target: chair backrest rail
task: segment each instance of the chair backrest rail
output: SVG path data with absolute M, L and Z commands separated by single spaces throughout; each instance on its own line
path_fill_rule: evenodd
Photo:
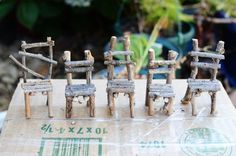
M 71 68 L 74 67 L 79 67 L 92 66 L 94 62 L 94 61 L 89 60 L 85 60 L 83 61 L 69 61 L 65 62 L 65 67 Z
M 53 60 L 43 56 L 42 54 L 34 54 L 26 52 L 20 51 L 19 50 L 19 55 L 30 57 L 39 59 L 45 61 L 49 63 L 55 64 L 56 66 L 57 62 L 58 61 Z
M 51 40 L 50 42 L 43 42 L 33 43 L 29 43 L 23 42 L 25 43 L 21 45 L 21 48 L 26 49 L 34 48 L 39 47 L 43 47 L 54 46 L 54 41 Z
M 176 61 L 174 60 L 154 60 L 150 62 L 149 66 L 151 67 L 155 67 L 167 65 L 175 65 L 176 63 Z
M 170 68 L 166 68 L 164 69 L 149 69 L 148 73 L 149 71 L 149 74 L 169 74 L 174 71 Z
M 120 55 L 131 55 L 134 53 L 131 51 L 108 51 L 104 53 L 104 57 L 109 57 L 111 54 L 111 56 Z
M 104 61 L 105 66 L 106 65 L 110 65 L 108 64 L 113 65 L 120 65 L 133 64 L 134 66 L 135 63 L 131 61 L 119 60 L 112 60 L 110 61 Z
M 84 72 L 93 71 L 94 67 L 90 66 L 92 67 L 85 67 L 71 68 L 67 68 L 66 66 L 65 71 L 67 73 L 83 73 Z
M 196 67 L 206 69 L 208 68 L 213 69 L 218 69 L 222 66 L 221 65 L 217 63 L 213 63 L 199 62 L 191 62 L 191 66 L 194 67 Z
M 225 58 L 224 55 L 212 53 L 203 52 L 194 51 L 187 53 L 191 56 L 195 56 L 208 58 L 223 59 Z

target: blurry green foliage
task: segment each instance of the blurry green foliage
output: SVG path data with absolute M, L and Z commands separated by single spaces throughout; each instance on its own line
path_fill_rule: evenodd
M 191 21 L 192 19 L 192 17 L 183 13 L 182 10 L 182 6 L 179 0 L 141 0 L 140 3 L 141 10 L 142 10 L 146 20 L 146 23 L 150 24 L 154 24 L 161 18 L 165 16 L 166 20 L 166 27 L 173 27 L 173 25 L 181 21 Z
M 17 18 L 22 25 L 29 29 L 32 29 L 33 26 L 37 20 L 37 19 L 39 15 L 39 10 L 38 6 L 36 2 L 32 0 L 23 0 L 23 2 L 22 0 L 17 8 Z
M 42 34 L 47 34 L 49 33 L 57 36 L 61 34 L 66 30 L 68 32 L 74 32 L 78 30 L 83 30 L 83 28 L 87 28 L 93 24 L 97 17 L 102 17 L 111 21 L 115 21 L 117 17 L 117 12 L 119 11 L 120 3 L 127 0 L 82 0 L 81 0 L 0 0 L 0 21 L 7 17 L 11 17 L 12 19 L 16 18 L 19 23 L 24 27 L 32 32 L 39 32 Z M 94 13 L 94 21 L 87 17 L 92 16 Z
M 162 59 L 161 55 L 162 51 L 162 47 L 160 44 L 156 43 L 156 41 L 158 37 L 161 26 L 162 19 L 155 24 L 155 25 L 150 36 L 148 36 L 145 34 L 131 34 L 130 37 L 130 42 L 131 42 L 130 46 L 130 50 L 133 51 L 134 54 L 133 54 L 131 59 L 136 63 L 135 69 L 135 73 L 140 73 L 138 72 L 142 69 L 141 68 L 146 66 L 148 62 L 148 52 L 150 48 L 152 48 L 156 51 L 155 52 L 156 59 Z M 123 45 L 122 43 L 118 43 L 115 48 L 117 50 L 123 50 Z M 118 57 L 118 59 L 123 59 L 122 57 Z
M 130 37 L 131 44 L 130 45 L 130 50 L 134 52 L 131 59 L 135 62 L 141 61 L 141 58 L 145 56 L 144 55 L 145 50 L 149 43 L 148 44 L 148 40 L 149 42 L 147 34 L 131 34 Z M 155 50 L 155 54 L 157 59 L 161 57 L 162 50 L 162 46 L 160 44 L 156 43 L 155 43 L 150 47 L 153 48 Z M 123 44 L 124 43 L 120 42 L 116 44 L 115 50 L 123 50 Z M 146 57 L 143 62 L 142 66 L 146 66 L 148 62 L 148 58 Z M 124 56 L 119 55 L 115 57 L 121 60 L 125 59 L 124 58 Z
M 0 20 L 4 18 L 11 10 L 13 7 L 15 3 L 15 0 L 2 0 L 4 1 L 0 2 Z
M 222 11 L 222 10 L 228 15 L 232 17 L 236 17 L 236 0 L 206 0 L 204 1 L 208 7 L 207 10 L 208 12 L 207 13 L 211 15 L 214 15 L 216 11 Z

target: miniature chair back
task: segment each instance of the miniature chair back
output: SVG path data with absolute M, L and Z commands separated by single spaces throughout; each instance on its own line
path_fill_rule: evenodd
M 178 53 L 174 51 L 170 50 L 168 54 L 168 60 L 155 60 L 155 52 L 152 48 L 151 50 L 150 48 L 148 58 L 149 56 L 148 71 L 147 79 L 146 96 L 146 101 L 145 105 L 149 108 L 148 110 L 148 114 L 150 115 L 154 115 L 154 110 L 153 101 L 157 98 L 161 97 L 169 99 L 167 100 L 169 101 L 165 103 L 163 110 L 166 110 L 169 115 L 172 114 L 173 110 L 173 99 L 175 95 L 172 86 L 171 87 L 172 80 L 175 76 L 175 70 L 176 60 Z M 153 81 L 153 74 L 166 74 L 166 83 L 164 84 L 154 84 Z
M 134 87 L 133 74 L 132 65 L 134 65 L 134 63 L 130 60 L 130 56 L 134 53 L 130 51 L 129 52 L 130 41 L 128 36 L 124 37 L 124 44 L 123 42 L 124 47 L 124 51 L 114 51 L 115 46 L 117 38 L 114 36 L 111 37 L 110 45 L 110 49 L 109 51 L 104 53 L 105 62 L 103 63 L 108 66 L 107 67 L 108 73 L 107 77 L 108 81 L 107 86 L 108 100 L 108 104 L 111 116 L 112 115 L 114 114 L 115 108 L 114 96 L 119 94 L 120 93 L 124 93 L 129 95 L 130 103 L 130 116 L 134 118 Z M 126 65 L 127 73 L 127 79 L 115 79 L 114 76 L 114 66 L 117 65 Z M 115 56 L 116 55 L 123 55 L 125 58 L 125 60 L 113 60 L 113 56 Z
M 212 103 L 211 106 L 211 114 L 215 114 L 216 93 L 216 92 L 220 90 L 220 83 L 216 78 L 218 70 L 221 67 L 220 62 L 221 59 L 224 59 L 224 54 L 223 56 L 224 50 L 224 43 L 223 41 L 219 41 L 216 48 L 216 52 L 215 53 L 209 52 L 200 52 L 199 49 L 198 45 L 198 41 L 197 39 L 193 39 L 193 50 L 189 54 L 193 59 L 192 58 L 191 65 L 192 69 L 190 78 L 188 80 L 188 87 L 185 96 L 182 101 L 183 104 L 188 104 L 191 100 L 192 108 L 192 115 L 196 115 L 197 114 L 196 110 L 195 101 L 195 96 L 201 94 L 201 92 L 208 92 L 211 96 Z M 198 69 L 202 68 L 206 70 L 209 70 L 211 74 L 210 78 L 206 80 L 197 79 Z M 200 61 L 199 58 L 207 58 L 210 59 L 206 62 Z
M 64 52 L 65 66 L 65 70 L 67 77 L 67 85 L 65 89 L 66 105 L 66 118 L 71 118 L 72 112 L 72 106 L 73 98 L 76 97 L 82 96 L 87 103 L 87 106 L 91 107 L 90 108 L 90 116 L 93 117 L 95 116 L 95 93 L 96 89 L 94 85 L 91 82 L 92 73 L 93 69 L 94 59 L 90 51 L 89 50 L 85 50 L 85 60 L 77 61 L 71 61 L 71 55 L 70 51 L 66 51 Z M 72 73 L 86 73 L 86 84 L 72 84 Z
M 27 43 L 24 41 L 22 41 L 22 46 L 21 44 L 22 51 L 19 51 L 19 55 L 22 56 L 22 64 L 11 55 L 9 56 L 11 60 L 15 62 L 23 71 L 23 75 L 24 83 L 22 83 L 22 87 L 24 91 L 25 99 L 25 105 L 26 117 L 29 118 L 31 117 L 30 104 L 30 98 L 29 96 L 36 92 L 40 92 L 48 94 L 47 95 L 47 103 L 49 111 L 49 117 L 53 117 L 51 105 L 52 105 L 52 85 L 50 79 L 51 79 L 52 71 L 53 64 L 57 64 L 57 61 L 53 60 L 53 51 L 54 41 L 50 39 L 52 38 L 51 37 L 47 37 L 47 41 L 46 42 L 32 43 Z M 26 57 L 38 59 L 46 62 L 49 63 L 48 75 L 45 76 L 38 73 L 32 70 L 26 66 Z M 49 57 L 46 57 L 41 54 L 35 54 L 27 52 L 28 49 L 36 48 L 40 48 L 41 47 L 48 47 L 49 49 Z M 27 77 L 27 73 L 29 73 L 38 78 L 43 79 L 43 80 L 38 81 L 28 82 Z
M 130 42 L 129 37 L 127 36 L 124 37 L 124 43 L 123 41 L 124 51 L 114 51 L 115 46 L 117 41 L 117 38 L 114 36 L 112 36 L 110 42 L 110 47 L 109 51 L 104 53 L 105 60 L 104 64 L 107 65 L 108 74 L 107 79 L 108 77 L 108 81 L 114 79 L 114 66 L 121 65 L 126 65 L 127 73 L 127 79 L 129 80 L 133 80 L 133 76 L 132 65 L 135 63 L 130 60 L 130 56 L 134 53 L 133 52 L 129 50 Z M 117 56 L 115 55 L 123 55 L 125 58 L 125 60 L 115 60 L 114 61 L 113 56 Z

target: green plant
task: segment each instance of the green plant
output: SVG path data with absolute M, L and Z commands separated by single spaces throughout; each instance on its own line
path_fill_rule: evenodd
M 214 15 L 215 13 L 215 12 L 223 10 L 227 15 L 232 17 L 236 17 L 236 1 L 234 0 L 204 0 L 204 1 L 202 0 L 202 3 L 206 6 L 208 7 L 205 7 L 208 14 L 210 15 Z
M 16 17 L 20 24 L 27 28 L 28 29 L 32 29 L 35 24 L 38 20 L 39 19 L 44 19 L 53 18 L 60 15 L 62 11 L 59 6 L 59 2 L 50 1 L 26 0 L 22 0 L 18 1 L 14 0 L 4 0 L 0 1 L 0 20 L 1 20 L 8 15 L 12 10 L 13 13 L 15 8 L 16 10 Z
M 179 0 L 141 0 L 140 3 L 140 7 L 146 20 L 145 22 L 148 24 L 154 24 L 160 19 L 164 16 L 165 16 L 166 21 L 165 21 L 166 23 L 164 28 L 169 28 L 167 27 L 173 28 L 174 24 L 178 23 L 181 21 L 190 21 L 192 20 L 192 16 L 187 15 L 182 12 L 182 8 L 181 4 Z
M 151 47 L 152 48 L 155 50 L 155 54 L 157 59 L 162 59 L 161 55 L 162 51 L 162 48 L 160 44 L 155 43 L 155 42 L 157 39 L 160 29 L 162 25 L 162 20 L 160 20 L 160 21 L 156 23 L 150 36 L 149 38 L 146 34 L 131 34 L 130 37 L 131 44 L 130 45 L 130 50 L 134 52 L 134 53 L 131 59 L 136 63 L 135 69 L 135 73 L 138 74 L 141 69 L 141 68 L 146 66 L 148 62 L 148 51 Z M 123 45 L 122 43 L 118 43 L 115 48 L 117 50 L 121 50 L 123 49 Z M 119 59 L 125 59 L 121 56 L 116 57 Z

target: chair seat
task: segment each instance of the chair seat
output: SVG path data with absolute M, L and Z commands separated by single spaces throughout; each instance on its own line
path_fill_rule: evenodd
M 21 86 L 25 93 L 34 92 L 41 92 L 52 91 L 53 89 L 52 84 L 50 80 L 42 80 L 38 81 L 35 81 L 23 83 L 22 84 Z
M 174 97 L 175 95 L 172 87 L 171 84 L 151 84 L 149 87 L 149 95 L 151 98 L 158 97 Z
M 107 91 L 110 92 L 125 93 L 130 93 L 134 92 L 135 87 L 134 86 L 134 81 L 124 80 L 111 80 L 113 81 L 108 81 L 107 87 Z
M 95 86 L 93 85 L 95 84 L 78 84 L 74 85 L 67 85 L 65 89 L 65 94 L 66 98 L 68 96 L 80 96 L 93 95 L 96 90 Z
M 208 91 L 206 92 L 210 92 L 213 91 L 211 92 L 219 91 L 221 87 L 220 84 L 221 83 L 217 80 L 212 81 L 210 80 L 193 79 L 188 79 L 188 85 L 191 91 L 197 91 L 204 92 Z

